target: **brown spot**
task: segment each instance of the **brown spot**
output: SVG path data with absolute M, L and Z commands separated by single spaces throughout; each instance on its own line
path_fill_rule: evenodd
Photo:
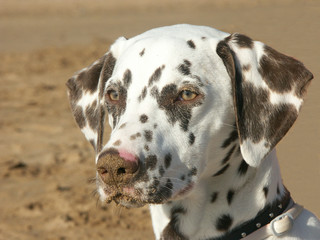
M 141 137 L 141 133 L 137 132 L 139 133 L 134 134 L 130 136 L 130 140 L 135 140 L 137 137 Z
M 118 140 L 112 144 L 115 146 L 119 146 L 121 144 L 121 140 Z
M 160 95 L 158 90 L 156 89 L 152 90 L 154 95 L 152 96 L 156 97 L 158 103 L 160 108 L 161 109 L 165 110 L 167 116 L 170 123 L 175 124 L 176 120 L 177 122 L 178 120 L 183 131 L 187 131 L 188 129 L 189 122 L 192 116 L 191 114 L 192 110 L 192 108 L 198 106 L 202 104 L 204 98 L 203 96 L 199 97 L 194 101 L 187 104 L 181 104 L 177 102 L 176 101 L 178 94 L 178 90 L 176 85 L 174 84 L 170 84 L 165 86 L 164 86 Z
M 127 123 L 123 123 L 119 128 L 120 129 L 125 128 L 126 124 Z
M 149 87 L 155 82 L 157 82 L 160 78 L 162 74 L 162 72 L 165 67 L 165 65 L 162 65 L 162 66 L 156 69 L 154 73 L 153 73 L 149 79 L 148 87 L 149 85 Z
M 142 91 L 142 92 L 138 98 L 139 102 L 140 102 L 145 99 L 145 98 L 147 94 L 147 87 L 144 87 Z
M 306 89 L 313 77 L 312 73 L 306 69 L 304 65 L 300 62 L 291 57 L 285 55 L 278 52 L 270 47 L 265 46 L 265 55 L 260 59 L 259 66 L 260 64 L 259 72 L 262 76 L 264 80 L 271 90 L 281 93 L 289 92 L 295 88 L 295 93 L 298 97 L 302 98 L 306 91 Z
M 145 159 L 146 165 L 146 169 L 149 170 L 147 169 L 154 170 L 155 168 L 157 163 L 157 159 L 156 155 L 150 155 Z
M 88 122 L 90 127 L 93 129 L 97 129 L 99 121 L 98 116 L 97 102 L 96 100 L 91 104 L 92 105 L 87 107 L 85 112 L 86 118 Z
M 147 142 L 151 142 L 153 137 L 153 132 L 149 130 L 145 130 L 147 131 L 144 131 L 144 136 Z
M 148 116 L 144 114 L 140 116 L 140 122 L 142 123 L 146 123 L 148 119 Z
M 180 64 L 178 67 L 179 72 L 183 75 L 190 75 L 191 73 L 190 66 L 191 68 L 191 62 L 187 60 L 184 60 L 184 63 Z
M 237 34 L 233 34 L 226 39 L 230 39 L 231 37 L 232 41 L 233 41 L 241 48 L 251 48 L 249 49 L 253 48 L 253 44 L 254 44 L 252 39 L 244 35 L 236 33 Z
M 184 215 L 186 214 L 186 210 L 182 207 L 178 206 L 171 208 L 171 212 L 170 221 L 161 234 L 161 238 L 159 239 L 168 240 L 187 240 L 187 238 L 180 232 L 179 227 L 179 217 L 180 215 Z
M 142 57 L 143 56 L 145 52 L 145 48 L 138 54 Z
M 242 68 L 243 71 L 249 71 L 251 69 L 251 65 L 249 64 L 245 65 L 243 65 Z
M 85 128 L 86 122 L 85 117 L 83 112 L 82 107 L 78 106 L 73 109 L 73 111 L 74 117 L 76 121 L 80 128 L 81 130 L 84 126 Z
M 132 79 L 132 74 L 130 70 L 128 69 L 127 69 L 124 74 L 123 79 L 124 87 L 127 88 L 130 86 Z

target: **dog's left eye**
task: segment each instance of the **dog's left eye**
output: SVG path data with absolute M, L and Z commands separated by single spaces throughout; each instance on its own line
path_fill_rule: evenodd
M 183 101 L 190 101 L 194 99 L 198 96 L 198 94 L 190 90 L 182 90 L 179 95 L 179 96 L 178 100 Z
M 108 97 L 111 101 L 118 101 L 119 99 L 119 93 L 117 91 L 113 90 L 109 90 L 107 93 Z

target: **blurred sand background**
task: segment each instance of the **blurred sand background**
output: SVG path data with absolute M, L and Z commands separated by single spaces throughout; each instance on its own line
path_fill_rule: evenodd
M 284 181 L 296 201 L 320 216 L 319 198 L 320 194 L 320 95 L 320 58 L 320 1 L 316 0 L 255 1 L 251 0 L 166 0 L 158 1 L 138 0 L 134 1 L 98 0 L 0 0 L 0 236 L 0 240 L 33 239 L 56 239 L 60 240 L 75 239 L 154 239 L 147 207 L 132 210 L 120 209 L 113 205 L 102 206 L 92 193 L 96 185 L 89 180 L 95 175 L 94 156 L 93 151 L 78 129 L 70 113 L 67 100 L 65 82 L 76 71 L 88 65 L 107 51 L 109 45 L 119 36 L 131 37 L 151 28 L 178 23 L 188 23 L 211 26 L 229 32 L 239 32 L 261 41 L 284 53 L 301 60 L 314 74 L 315 78 L 309 89 L 308 95 L 298 120 L 294 126 L 278 146 L 278 154 Z

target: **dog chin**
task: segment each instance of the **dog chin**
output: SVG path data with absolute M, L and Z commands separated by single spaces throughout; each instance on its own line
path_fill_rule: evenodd
M 194 186 L 194 183 L 190 183 L 185 187 L 179 190 L 175 193 L 167 194 L 167 191 L 153 191 L 152 195 L 150 193 L 146 196 L 133 188 L 134 187 L 125 187 L 120 190 L 113 188 L 99 188 L 100 197 L 102 201 L 108 204 L 114 201 L 118 205 L 123 206 L 127 208 L 137 208 L 142 207 L 147 204 L 163 204 L 167 203 L 171 201 L 179 200 L 179 199 L 184 197 L 190 193 Z

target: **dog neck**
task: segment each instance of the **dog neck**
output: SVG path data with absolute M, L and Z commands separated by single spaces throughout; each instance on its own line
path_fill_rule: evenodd
M 213 239 L 221 237 L 244 223 L 253 219 L 264 209 L 271 204 L 279 200 L 286 194 L 286 190 L 282 183 L 278 162 L 275 150 L 271 151 L 266 158 L 258 168 L 251 167 L 244 161 L 240 152 L 237 136 L 235 132 L 230 132 L 222 146 L 213 146 L 208 154 L 208 158 L 207 165 L 197 184 L 191 192 L 181 200 L 174 201 L 161 205 L 150 205 L 154 231 L 157 239 Z M 212 169 L 217 169 L 213 173 Z

